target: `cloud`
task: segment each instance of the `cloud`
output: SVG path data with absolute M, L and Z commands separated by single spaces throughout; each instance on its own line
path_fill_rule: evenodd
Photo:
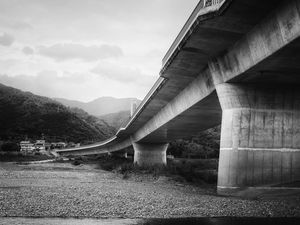
M 14 41 L 14 37 L 6 33 L 2 33 L 4 34 L 0 35 L 0 45 L 6 46 L 10 46 L 12 45 Z
M 90 72 L 81 73 L 76 73 L 68 71 L 46 70 L 31 75 L 25 74 L 14 75 L 4 74 L 0 75 L 0 83 L 20 89 L 24 91 L 29 91 L 35 94 L 50 97 L 57 97 L 85 101 L 90 101 L 102 96 L 111 96 L 120 98 L 131 97 L 143 98 L 154 83 L 157 78 L 144 75 L 138 70 L 128 68 L 120 67 L 113 71 L 110 71 L 110 67 L 101 68 L 105 72 L 106 76 L 92 73 Z M 119 78 L 117 74 L 124 69 L 124 73 L 133 74 L 126 78 L 123 77 Z M 110 66 L 118 67 L 112 64 Z M 100 66 L 97 68 L 100 70 Z
M 30 25 L 30 24 L 23 21 L 17 20 L 11 18 L 7 19 L 9 18 L 0 18 L 0 26 L 1 26 L 12 29 L 17 30 L 25 30 L 34 28 Z
M 39 95 L 51 97 L 56 96 L 64 97 L 68 93 L 75 92 L 79 86 L 83 86 L 87 80 L 86 74 L 72 73 L 67 72 L 61 75 L 58 74 L 58 72 L 50 70 L 45 70 L 40 72 L 34 76 L 23 74 L 14 76 L 2 75 L 0 73 L 0 83 L 20 89 L 25 91 L 29 91 Z
M 32 29 L 33 27 L 28 23 L 21 21 L 13 21 L 9 26 L 14 29 L 19 30 L 28 29 Z
M 79 59 L 85 61 L 96 61 L 100 59 L 113 58 L 115 58 L 123 56 L 123 53 L 121 48 L 117 46 L 109 45 L 102 45 L 98 46 L 96 45 L 86 46 L 79 44 L 65 43 L 67 44 L 57 44 L 50 46 L 40 46 L 39 49 L 39 54 L 56 60 L 57 61 L 61 61 Z
M 91 70 L 91 72 L 99 75 L 102 77 L 120 82 L 121 83 L 135 83 L 139 85 L 147 86 L 151 86 L 152 83 L 154 83 L 155 77 L 146 75 L 142 73 L 139 69 L 122 66 L 115 64 L 110 63 L 106 63 L 104 64 L 100 64 Z
M 31 55 L 34 54 L 34 50 L 30 47 L 27 46 L 23 48 L 22 51 L 23 53 L 27 55 Z

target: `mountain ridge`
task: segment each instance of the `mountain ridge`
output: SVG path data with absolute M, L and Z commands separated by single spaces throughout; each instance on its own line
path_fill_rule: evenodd
M 58 137 L 62 139 L 67 139 L 68 141 L 81 142 L 101 141 L 108 138 L 114 134 L 114 129 L 105 122 L 83 111 L 80 111 L 69 108 L 58 102 L 50 98 L 33 94 L 30 92 L 25 92 L 15 88 L 4 85 L 0 83 L 0 122 L 1 126 L 0 133 L 0 139 L 5 140 L 10 140 L 12 139 L 18 141 L 27 137 L 35 139 L 40 138 L 42 134 L 49 137 Z
M 73 107 L 80 108 L 92 115 L 97 116 L 97 117 L 113 113 L 117 113 L 121 111 L 130 111 L 132 102 L 137 102 L 138 104 L 142 101 L 136 98 L 116 98 L 108 96 L 104 96 L 106 97 L 101 97 L 88 102 L 83 102 L 76 100 L 71 100 L 63 98 L 53 98 L 54 100 L 59 102 L 64 105 L 69 107 Z

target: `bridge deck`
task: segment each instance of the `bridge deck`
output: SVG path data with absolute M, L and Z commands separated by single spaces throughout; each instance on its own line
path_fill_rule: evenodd
M 200 131 L 221 123 L 221 110 L 215 90 L 215 85 L 221 82 L 240 82 L 251 83 L 255 82 L 276 83 L 300 83 L 299 75 L 300 70 L 299 61 L 299 37 L 292 40 L 285 40 L 284 47 L 279 46 L 277 40 L 282 40 L 277 31 L 282 31 L 276 18 L 265 24 L 261 22 L 264 18 L 268 22 L 268 17 L 274 17 L 272 13 L 282 1 L 274 0 L 225 0 L 215 5 L 203 8 L 203 1 L 200 1 L 197 7 L 179 34 L 164 58 L 162 68 L 160 72 L 160 77 L 149 93 L 142 102 L 135 115 L 124 128 L 120 129 L 114 138 L 110 141 L 76 149 L 65 149 L 60 152 L 80 151 L 82 153 L 92 150 L 97 152 L 114 151 L 130 145 L 131 141 L 154 142 L 164 142 L 193 135 Z M 262 56 L 261 60 L 254 63 L 249 56 L 254 57 L 251 51 L 252 47 Z M 255 36 L 258 45 L 250 47 L 249 41 Z M 248 61 L 253 63 L 247 69 L 243 69 Z M 222 80 L 215 79 L 217 71 Z M 275 49 L 267 49 L 266 44 L 271 45 Z M 242 69 L 235 72 L 235 68 Z M 188 88 L 192 92 L 187 92 Z M 236 55 L 240 56 L 235 59 Z

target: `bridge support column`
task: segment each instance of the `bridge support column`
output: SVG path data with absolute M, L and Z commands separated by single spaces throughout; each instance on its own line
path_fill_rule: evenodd
M 286 184 L 295 182 L 300 180 L 300 88 L 286 87 L 271 87 L 267 84 L 263 86 L 251 85 L 227 84 L 222 84 L 217 86 L 217 91 L 223 113 L 222 120 L 220 151 L 218 179 L 218 194 L 232 194 L 232 195 L 250 192 L 251 193 L 260 193 L 267 190 L 282 189 L 286 188 Z
M 167 164 L 166 158 L 166 154 L 167 148 L 169 144 L 167 143 L 159 144 L 139 143 L 133 143 L 134 153 L 134 163 L 135 163 L 140 166 L 163 166 Z
M 127 158 L 128 156 L 127 157 L 127 152 L 111 152 L 110 155 L 114 157 L 121 158 Z

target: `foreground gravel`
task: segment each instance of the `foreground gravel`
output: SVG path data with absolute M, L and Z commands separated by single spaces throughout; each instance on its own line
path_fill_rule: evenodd
M 18 165 L 6 163 L 0 163 L 0 217 L 68 217 L 91 218 L 151 218 L 210 216 L 254 216 L 258 217 L 263 216 L 281 217 L 290 216 L 300 216 L 300 196 L 288 196 L 284 198 L 264 199 L 244 199 L 216 196 L 212 190 L 176 182 L 164 177 L 155 179 L 144 176 L 133 176 L 128 179 L 122 179 L 121 175 L 96 169 L 89 166 L 76 167 L 68 164 L 60 164 L 56 163 L 39 165 Z

